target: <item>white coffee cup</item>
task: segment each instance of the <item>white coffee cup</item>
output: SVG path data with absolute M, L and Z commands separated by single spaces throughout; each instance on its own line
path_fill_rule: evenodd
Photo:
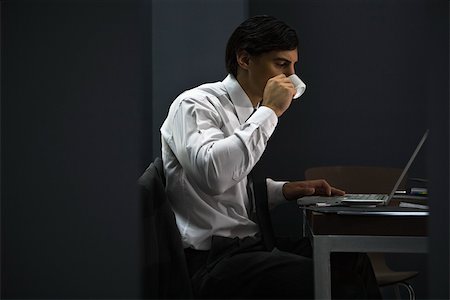
M 293 99 L 296 99 L 300 97 L 304 92 L 306 88 L 306 86 L 304 82 L 295 74 L 293 74 L 288 77 L 290 79 L 294 86 L 296 90 L 296 94 L 294 95 Z

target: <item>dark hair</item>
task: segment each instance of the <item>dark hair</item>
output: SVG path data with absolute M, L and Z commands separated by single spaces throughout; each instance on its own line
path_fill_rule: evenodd
M 248 19 L 239 25 L 234 31 L 230 37 L 227 44 L 225 56 L 226 67 L 227 71 L 236 77 L 238 64 L 237 65 L 236 54 L 239 50 L 245 50 L 251 55 L 256 56 L 268 52 L 276 50 L 282 51 L 285 50 L 292 50 L 298 47 L 298 40 L 296 31 L 283 22 L 271 16 L 263 15 L 258 15 Z

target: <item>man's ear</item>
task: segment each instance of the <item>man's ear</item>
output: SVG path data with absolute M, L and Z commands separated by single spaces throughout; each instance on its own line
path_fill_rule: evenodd
M 241 49 L 236 52 L 236 59 L 239 66 L 240 67 L 245 70 L 247 70 L 249 66 L 250 58 L 250 54 L 246 51 Z

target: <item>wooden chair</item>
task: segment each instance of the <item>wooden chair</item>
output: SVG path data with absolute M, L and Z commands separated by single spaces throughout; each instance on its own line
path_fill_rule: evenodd
M 382 193 L 389 194 L 397 180 L 402 173 L 402 169 L 397 168 L 366 166 L 323 166 L 310 168 L 305 171 L 305 180 L 320 179 L 326 179 L 331 185 L 344 190 L 348 193 Z M 371 260 L 377 281 L 380 287 L 393 286 L 397 298 L 400 298 L 399 286 L 403 286 L 407 289 L 410 299 L 415 299 L 414 288 L 406 281 L 418 275 L 417 271 L 400 272 L 392 270 L 386 263 L 385 257 L 383 253 L 367 253 Z M 400 185 L 398 189 L 405 189 L 406 185 L 406 176 Z

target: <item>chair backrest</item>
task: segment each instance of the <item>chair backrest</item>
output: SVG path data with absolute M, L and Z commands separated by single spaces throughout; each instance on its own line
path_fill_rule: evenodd
M 305 179 L 309 180 L 316 179 L 326 179 L 331 185 L 344 190 L 348 193 L 382 193 L 389 194 L 392 190 L 397 180 L 400 176 L 403 169 L 397 168 L 370 166 L 321 166 L 307 169 L 305 172 Z M 399 189 L 404 189 L 406 186 L 406 175 L 399 187 Z
M 192 290 L 180 234 L 172 208 L 165 192 L 165 181 L 162 162 L 161 158 L 156 158 L 145 171 L 138 181 L 141 191 L 141 198 L 143 217 L 143 240 L 144 252 L 143 281 L 143 298 L 163 299 L 188 298 L 192 298 Z

